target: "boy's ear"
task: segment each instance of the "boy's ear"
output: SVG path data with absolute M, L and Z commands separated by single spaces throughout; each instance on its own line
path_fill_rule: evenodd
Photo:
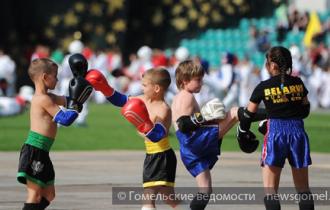
M 44 80 L 46 80 L 46 73 L 44 71 L 41 75 L 41 79 Z
M 159 85 L 155 85 L 155 92 L 158 92 L 156 93 L 160 92 L 161 88 Z

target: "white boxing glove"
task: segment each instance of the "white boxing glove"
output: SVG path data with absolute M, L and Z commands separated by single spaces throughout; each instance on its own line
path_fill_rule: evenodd
M 208 102 L 202 107 L 201 112 L 201 113 L 206 121 L 209 121 L 217 119 L 224 119 L 226 116 L 226 110 L 225 106 L 219 98 L 216 98 Z

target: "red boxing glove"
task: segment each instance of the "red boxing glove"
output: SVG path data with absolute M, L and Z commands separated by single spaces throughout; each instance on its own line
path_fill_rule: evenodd
M 151 130 L 154 128 L 154 123 L 149 119 L 149 115 L 145 104 L 141 99 L 133 98 L 135 99 L 130 99 L 123 107 L 121 111 L 121 112 L 126 118 L 128 120 L 137 127 L 138 130 L 142 133 L 146 134 Z
M 85 77 L 92 85 L 95 90 L 100 91 L 104 94 L 106 98 L 110 97 L 114 92 L 114 90 L 108 83 L 105 77 L 100 71 L 93 69 L 88 71 L 86 77 Z

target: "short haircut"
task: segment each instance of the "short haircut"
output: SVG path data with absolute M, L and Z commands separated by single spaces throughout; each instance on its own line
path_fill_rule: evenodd
M 49 59 L 45 58 L 37 58 L 32 61 L 28 69 L 28 73 L 32 81 L 35 81 L 36 78 L 43 73 L 49 74 L 53 72 L 55 68 L 58 68 L 58 65 L 53 61 Z
M 143 73 L 142 78 L 150 80 L 151 83 L 157 85 L 158 85 L 165 91 L 163 92 L 167 91 L 168 88 L 171 83 L 171 79 L 170 75 L 168 71 L 165 67 L 159 66 L 161 67 L 156 67 L 148 70 Z
M 176 69 L 175 74 L 176 81 L 176 85 L 179 90 L 183 88 L 183 81 L 188 81 L 188 82 L 194 77 L 203 77 L 205 73 L 205 71 L 201 65 L 191 60 L 187 60 L 182 62 L 181 62 Z

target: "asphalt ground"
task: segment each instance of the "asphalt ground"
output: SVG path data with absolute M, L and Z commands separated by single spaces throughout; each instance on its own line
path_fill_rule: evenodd
M 69 151 L 63 152 L 51 151 L 50 155 L 54 165 L 56 174 L 55 186 L 56 190 L 56 198 L 47 209 L 52 210 L 94 210 L 117 209 L 141 209 L 140 197 L 133 196 L 135 201 L 120 205 L 116 204 L 118 192 L 114 193 L 114 189 L 119 189 L 131 190 L 142 189 L 142 167 L 145 155 L 145 151 L 119 151 L 87 151 L 73 152 Z M 246 154 L 239 152 L 223 152 L 211 172 L 213 185 L 215 193 L 233 189 L 233 194 L 237 194 L 240 191 L 254 191 L 253 189 L 262 189 L 261 168 L 259 165 L 260 159 L 260 153 Z M 16 179 L 19 152 L 0 152 L 0 210 L 22 209 L 23 204 L 27 197 L 27 191 L 26 186 L 18 183 Z M 310 186 L 315 189 L 324 188 L 329 189 L 330 167 L 330 155 L 326 154 L 312 153 L 312 157 L 313 163 L 309 170 L 310 178 Z M 195 195 L 197 191 L 197 186 L 196 181 L 187 171 L 183 165 L 178 152 L 176 152 L 178 161 L 175 190 L 178 191 L 182 190 Z M 252 203 L 238 204 L 235 200 L 231 204 L 217 200 L 209 204 L 206 209 L 221 209 L 236 210 L 251 209 L 260 210 L 265 209 L 261 200 Z M 282 172 L 280 184 L 280 188 L 293 188 L 291 169 L 287 163 Z M 317 201 L 315 209 L 320 210 L 330 209 L 330 200 L 317 204 Z M 290 210 L 299 209 L 297 204 L 284 204 L 281 208 Z M 168 206 L 159 201 L 157 201 L 157 209 L 172 209 Z M 231 194 L 232 199 L 238 198 L 236 195 Z M 330 191 L 324 193 L 329 195 L 323 195 L 330 197 Z M 215 194 L 220 200 L 224 198 Z

